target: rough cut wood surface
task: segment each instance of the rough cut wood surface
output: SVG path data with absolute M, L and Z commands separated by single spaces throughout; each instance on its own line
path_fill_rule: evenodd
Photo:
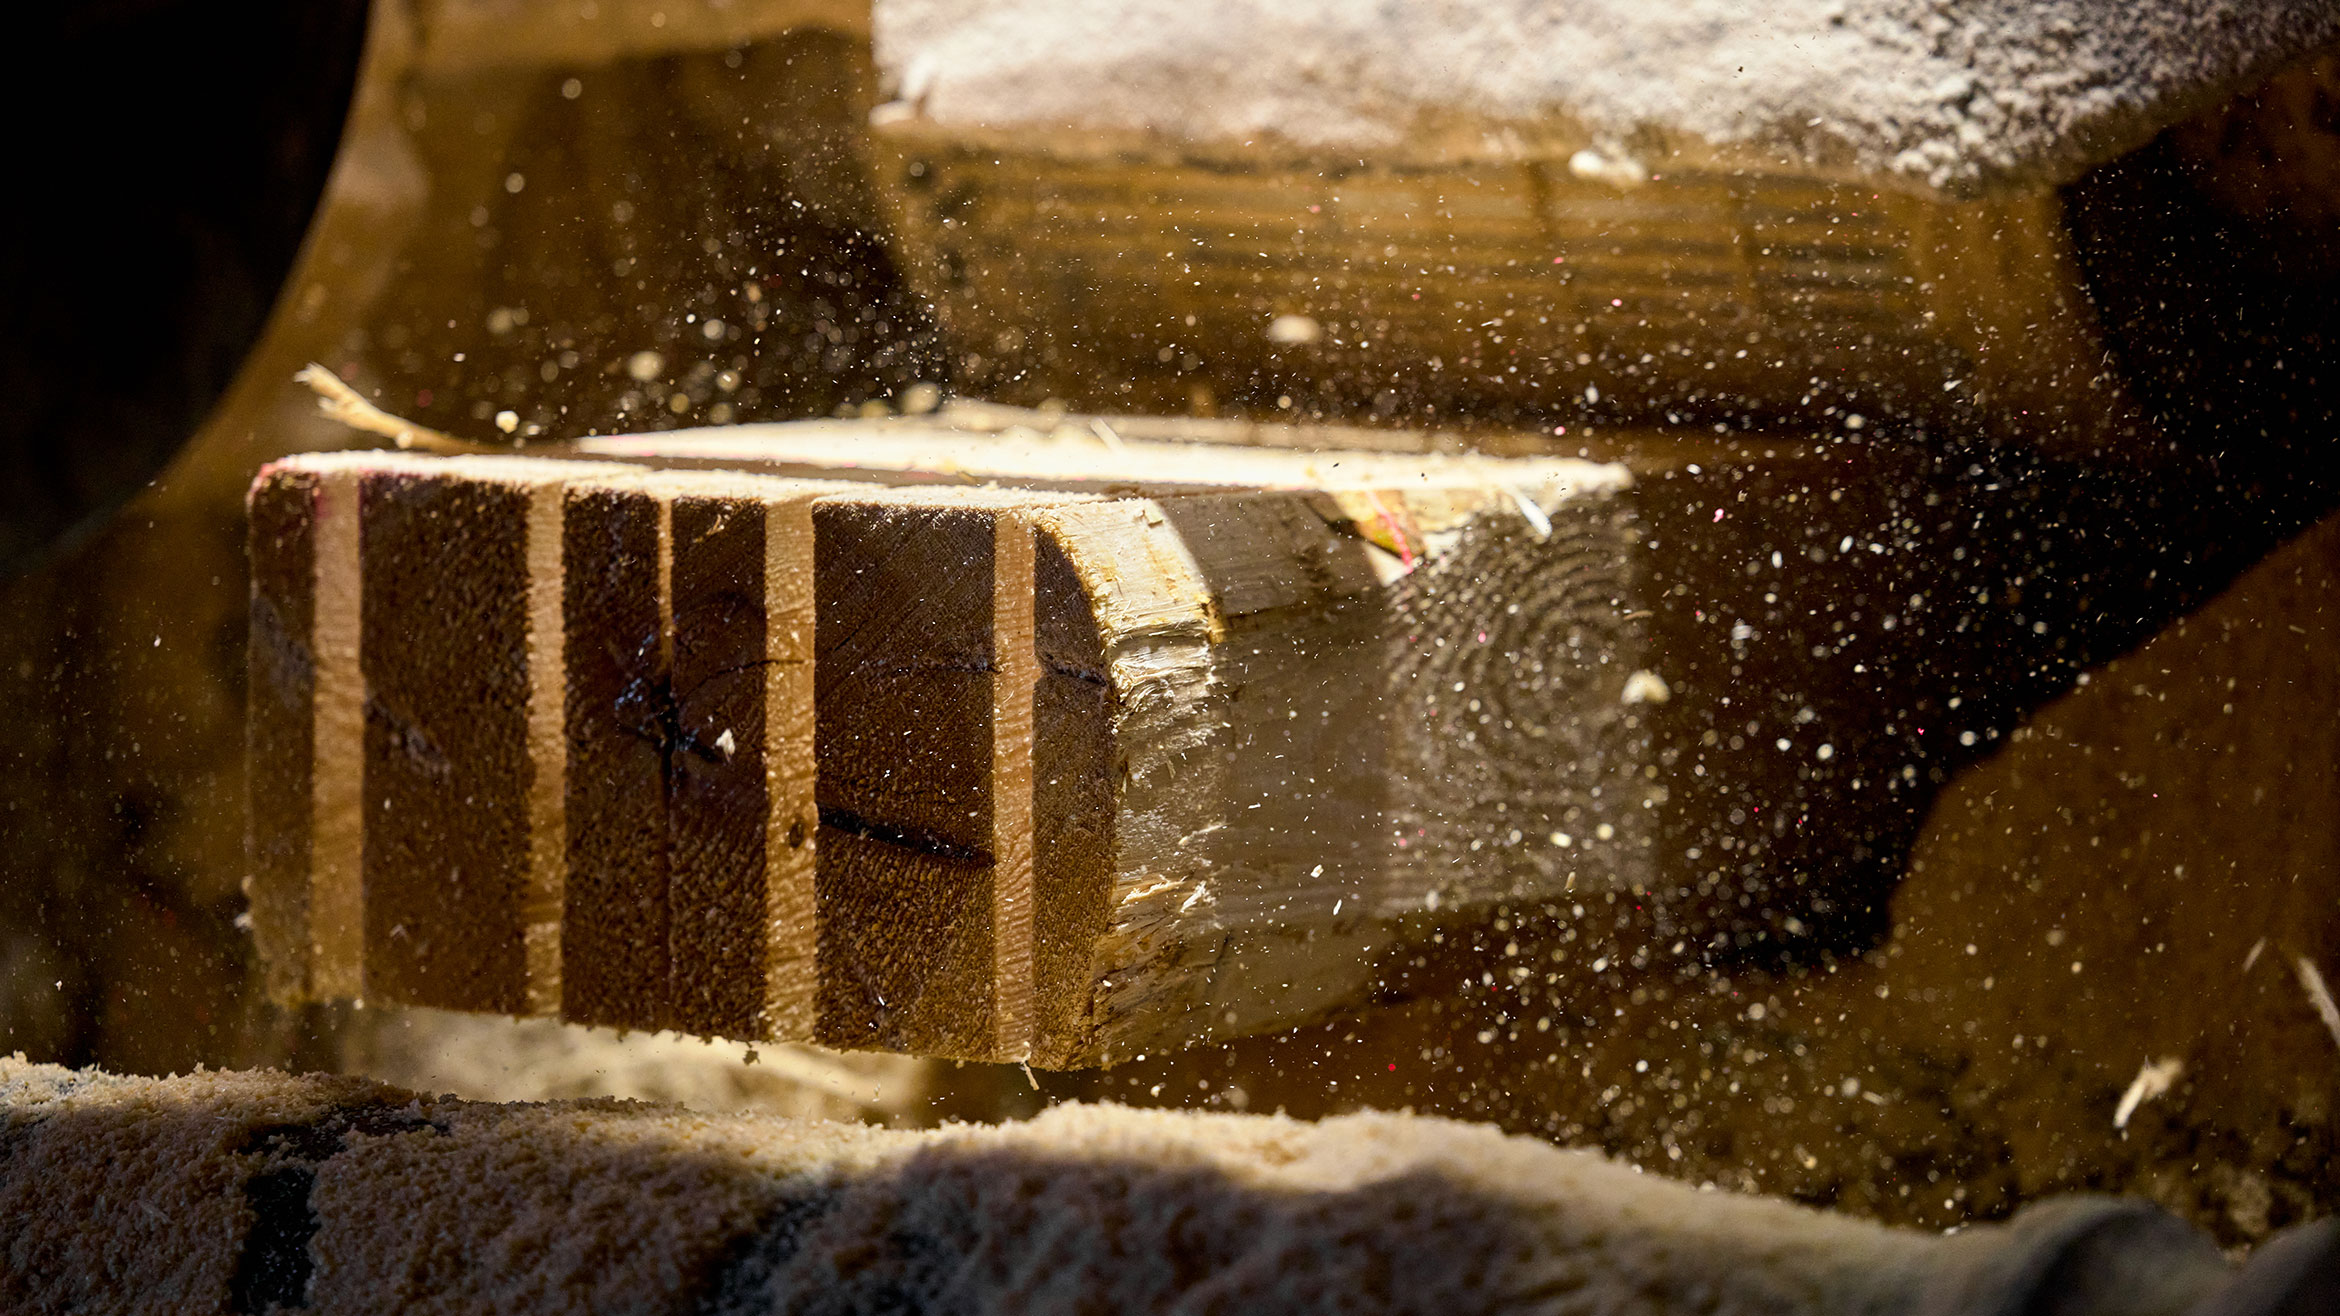
M 561 564 L 566 610 L 568 701 L 564 729 L 537 744 L 566 742 L 568 868 L 559 913 L 560 1013 L 573 1020 L 738 1036 L 804 1031 L 813 1002 L 812 744 L 809 724 L 811 501 L 822 489 L 772 480 L 751 486 L 706 479 L 675 481 L 607 467 L 600 479 L 569 486 Z

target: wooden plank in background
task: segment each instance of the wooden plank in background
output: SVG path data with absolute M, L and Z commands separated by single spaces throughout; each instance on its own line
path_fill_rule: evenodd
M 1280 394 L 1321 415 L 1541 415 L 1573 431 L 1623 418 L 1832 430 L 1848 410 L 1945 431 L 1974 429 L 2048 450 L 2144 454 L 2150 429 L 2112 370 L 2054 187 L 1961 201 L 1862 186 L 1777 165 L 1679 159 L 1631 187 L 1577 174 L 1565 156 L 1398 166 L 1389 160 L 1304 161 L 1228 148 L 1209 160 L 1131 139 L 1104 153 L 1092 137 L 1072 151 L 1049 130 L 944 126 L 915 115 L 889 122 L 876 136 L 878 186 L 910 281 L 935 302 L 964 365 L 958 383 L 985 396 L 1177 415 L 1222 404 L 1265 411 Z M 1163 278 L 1162 252 L 1176 246 L 1179 277 Z

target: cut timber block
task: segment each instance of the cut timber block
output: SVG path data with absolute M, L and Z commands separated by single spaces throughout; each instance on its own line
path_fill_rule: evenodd
M 1075 492 L 827 483 L 590 463 L 369 455 L 296 458 L 265 473 L 253 497 L 262 653 L 287 672 L 255 706 L 254 744 L 272 763 L 254 778 L 254 923 L 281 995 L 343 995 L 614 1024 L 1066 1064 L 1319 1012 L 1368 988 L 1387 910 L 1420 907 L 1425 876 L 1386 826 L 1384 574 L 1489 515 L 1525 529 L 1554 515 L 1596 538 L 1621 471 L 1584 462 L 1403 462 L 1343 489 L 1261 489 L 1255 480 L 1290 455 L 1232 453 L 1254 481 L 1123 499 Z M 336 626 L 359 635 L 329 678 L 300 677 Z M 318 906 L 355 907 L 362 938 L 315 936 Z M 1502 889 L 1567 882 L 1541 870 Z M 317 707 L 320 688 L 362 712 Z M 323 782 L 355 801 L 319 806 Z
M 254 496 L 256 745 L 284 758 L 254 769 L 255 918 L 261 938 L 282 994 L 352 994 L 660 1028 L 1071 1067 L 1304 1021 L 1382 994 L 1443 924 L 1637 914 L 1663 954 L 1727 957 L 1880 911 L 1936 782 L 1989 747 L 1978 733 L 2094 643 L 2072 618 L 2136 615 L 2110 575 L 2065 598 L 2021 532 L 2053 490 L 1884 447 L 1670 445 L 1611 463 L 1143 442 L 1083 420 L 983 438 L 918 424 L 812 424 L 580 441 L 563 464 L 515 458 L 305 457 L 270 468 Z M 480 544 L 527 539 L 530 573 L 478 551 L 458 561 L 402 523 L 419 480 Z M 425 700 L 399 671 L 444 650 L 548 674 Z M 318 890 L 362 909 L 362 965 L 308 950 Z M 492 822 L 524 834 L 489 900 L 464 846 L 417 845 Z M 376 777 L 411 778 L 445 773 L 443 819 L 382 823 Z M 385 728 L 320 772 L 336 718 L 299 702 L 333 688 Z M 299 676 L 334 624 L 361 634 L 354 684 Z M 559 517 L 527 538 L 513 487 Z M 307 544 L 338 544 L 342 569 L 309 564 Z M 531 639 L 475 633 L 490 612 Z M 328 608 L 321 581 L 358 580 Z M 470 923 L 441 931 L 459 896 Z

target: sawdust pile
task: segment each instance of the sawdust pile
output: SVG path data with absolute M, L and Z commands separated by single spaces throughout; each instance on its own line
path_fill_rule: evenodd
M 1372 156 L 1378 165 L 1412 154 L 1483 155 L 1580 143 L 1600 157 L 1657 160 L 1680 144 L 1845 168 L 1955 194 L 2067 181 L 2340 36 L 2340 7 L 2313 0 L 1773 0 L 1690 0 L 1654 5 L 1642 0 L 1436 0 L 1398 5 L 1342 0 L 1139 0 L 1107 6 L 1062 0 L 878 0 L 873 23 L 878 58 L 894 95 L 940 126 L 1148 135 L 1175 142 Z
M 2100 1202 L 1946 1242 L 1755 1198 L 1697 1191 L 1585 1154 L 1450 1121 L 1365 1114 L 1310 1124 L 1270 1117 L 1061 1106 L 1028 1123 L 915 1133 L 773 1117 L 722 1117 L 609 1100 L 504 1106 L 424 1097 L 357 1079 L 212 1072 L 159 1081 L 15 1062 L 0 1063 L 0 1309 L 146 1311 L 747 1311 L 1566 1310 L 1635 1314 L 1901 1312 L 1949 1295 L 2008 1302 L 2008 1247 L 2033 1258 L 2109 1221 L 2171 1232 L 2206 1284 L 2226 1273 L 2211 1245 L 2164 1215 Z

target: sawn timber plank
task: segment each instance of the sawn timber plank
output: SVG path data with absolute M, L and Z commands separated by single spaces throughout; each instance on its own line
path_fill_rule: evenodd
M 2099 641 L 2053 629 L 2107 595 L 2058 596 L 2040 563 L 1993 547 L 2053 515 L 2057 486 L 1985 476 L 1886 445 L 1680 444 L 1608 462 L 1149 443 L 1069 420 L 1055 432 L 976 436 L 902 422 L 756 427 L 567 444 L 561 472 L 564 712 L 529 744 L 531 779 L 565 778 L 560 912 L 526 1001 L 466 985 L 461 1008 L 550 1012 L 611 1024 L 1073 1067 L 1293 1024 L 1388 994 L 1438 929 L 1526 910 L 1585 923 L 1584 956 L 1761 954 L 1882 906 L 1935 782 L 1989 745 L 1974 734 Z M 322 854 L 353 845 L 394 900 L 370 815 L 318 807 L 332 781 L 290 753 L 255 770 L 255 922 L 280 996 L 355 994 L 297 959 Z M 464 475 L 464 464 L 367 456 L 293 459 L 268 471 L 254 497 L 255 579 L 270 601 L 254 654 L 297 652 L 307 543 L 270 510 L 343 467 Z M 254 745 L 300 745 L 298 662 L 254 722 Z M 786 504 L 796 548 L 757 531 Z M 311 612 L 370 616 L 370 595 Z M 2007 618 L 1995 609 L 2027 588 L 2040 600 Z

